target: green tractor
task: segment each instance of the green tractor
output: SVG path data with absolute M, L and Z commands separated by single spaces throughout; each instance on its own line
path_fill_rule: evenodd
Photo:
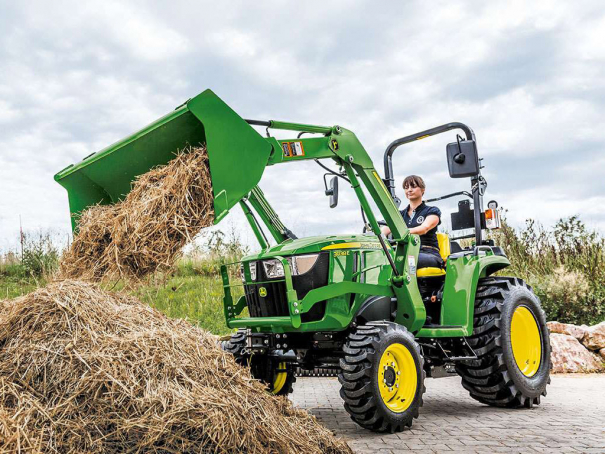
M 513 408 L 535 406 L 546 393 L 550 368 L 550 345 L 545 316 L 532 289 L 519 278 L 494 275 L 511 264 L 500 247 L 484 237 L 484 229 L 499 226 L 495 201 L 483 212 L 483 196 L 486 184 L 481 174 L 474 131 L 462 123 L 450 123 L 393 141 L 384 153 L 384 178 L 380 177 L 366 151 L 352 132 L 339 126 L 317 126 L 276 121 L 244 120 L 208 89 L 146 128 L 58 173 L 54 178 L 68 190 L 71 213 L 76 213 L 95 203 L 114 203 L 130 190 L 131 181 L 154 166 L 168 162 L 176 149 L 203 143 L 207 148 L 214 195 L 215 223 L 219 223 L 234 205 L 240 204 L 260 245 L 260 252 L 221 267 L 224 290 L 224 310 L 227 326 L 238 330 L 221 344 L 239 363 L 249 365 L 254 376 L 266 384 L 270 392 L 283 396 L 292 391 L 296 371 L 321 368 L 338 374 L 345 409 L 359 426 L 378 432 L 398 432 L 411 425 L 422 404 L 425 377 L 461 376 L 462 384 L 473 398 L 488 405 Z M 452 231 L 475 231 L 451 241 L 446 234 L 438 234 L 440 251 L 447 268 L 418 268 L 419 236 L 410 234 L 398 210 L 392 167 L 392 155 L 399 146 L 455 129 L 465 134 L 446 146 L 446 157 L 451 178 L 469 177 L 471 189 L 438 198 L 462 196 L 457 213 L 452 213 Z M 338 180 L 345 180 L 358 197 L 364 222 L 363 233 L 299 238 L 282 223 L 258 186 L 266 166 L 313 159 L 322 167 L 326 192 L 333 208 L 338 202 Z M 283 140 L 271 136 L 270 129 L 293 131 L 294 138 Z M 380 234 L 379 218 L 392 230 L 391 239 Z M 463 248 L 457 240 L 466 236 L 471 246 Z M 243 287 L 243 296 L 233 297 L 235 286 Z M 338 170 L 331 169 L 319 160 L 331 160 Z M 264 138 L 252 126 L 267 128 Z M 380 214 L 374 212 L 367 197 L 372 199 Z

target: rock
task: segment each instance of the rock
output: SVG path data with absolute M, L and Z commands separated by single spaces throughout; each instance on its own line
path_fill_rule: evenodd
M 588 329 L 582 341 L 585 347 L 591 350 L 599 350 L 605 347 L 605 321 L 600 323 L 589 328 Z
M 599 350 L 599 353 L 600 355 L 603 359 L 605 362 L 605 348 L 603 348 Z
M 552 373 L 576 373 L 580 372 L 585 373 L 602 371 L 605 370 L 602 358 L 598 355 L 586 349 L 575 337 L 565 334 L 555 333 L 550 335 L 551 350 L 551 358 L 553 365 Z
M 582 341 L 586 333 L 589 328 L 585 325 L 578 326 L 571 324 L 561 323 L 556 321 L 552 321 L 547 323 L 547 325 L 551 333 L 555 333 L 564 334 L 570 335 L 576 338 L 577 340 Z

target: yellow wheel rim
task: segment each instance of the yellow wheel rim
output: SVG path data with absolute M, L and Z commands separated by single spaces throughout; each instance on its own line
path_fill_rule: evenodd
M 414 399 L 417 388 L 417 371 L 415 362 L 413 357 L 409 350 L 402 344 L 395 343 L 388 346 L 382 355 L 380 360 L 378 374 L 379 388 L 381 397 L 387 408 L 396 413 L 401 413 L 408 409 Z
M 525 306 L 520 306 L 514 311 L 511 324 L 511 344 L 514 357 L 517 365 L 522 373 L 527 377 L 531 377 L 536 374 L 540 366 L 541 360 L 541 337 L 537 322 L 532 312 Z
M 287 380 L 287 372 L 278 372 L 275 376 L 273 383 L 272 390 L 271 389 L 272 394 L 276 394 L 280 392 L 283 388 Z M 286 369 L 286 362 L 282 362 L 278 364 L 278 369 Z

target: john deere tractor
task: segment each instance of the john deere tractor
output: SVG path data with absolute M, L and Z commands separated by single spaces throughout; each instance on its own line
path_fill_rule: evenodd
M 208 89 L 146 128 L 58 173 L 54 178 L 68 190 L 72 214 L 96 203 L 116 203 L 130 190 L 131 181 L 154 166 L 168 162 L 175 151 L 189 145 L 206 144 L 214 196 L 215 224 L 237 204 L 242 208 L 261 250 L 221 269 L 224 292 L 224 310 L 227 326 L 236 330 L 222 345 L 275 395 L 291 393 L 296 371 L 327 369 L 337 373 L 345 408 L 356 424 L 377 432 L 394 432 L 410 427 L 422 404 L 425 377 L 461 376 L 463 385 L 478 402 L 493 406 L 516 408 L 538 405 L 549 381 L 550 349 L 544 314 L 531 288 L 519 278 L 495 274 L 511 264 L 502 249 L 484 237 L 484 229 L 499 226 L 498 210 L 494 201 L 483 211 L 483 199 L 486 183 L 482 175 L 475 134 L 463 123 L 450 123 L 395 140 L 384 153 L 384 177 L 380 176 L 362 145 L 352 132 L 339 126 L 318 126 L 277 121 L 244 120 Z M 446 264 L 445 268 L 417 268 L 420 238 L 410 233 L 399 212 L 392 167 L 392 155 L 402 145 L 454 130 L 462 134 L 446 146 L 446 160 L 451 178 L 470 178 L 470 189 L 438 198 L 460 196 L 458 212 L 452 214 L 452 231 L 463 233 L 453 240 L 443 233 L 438 234 L 440 253 Z M 290 165 L 303 160 L 315 160 L 324 174 L 325 190 L 333 207 L 337 204 L 339 179 L 350 185 L 359 202 L 363 218 L 363 233 L 298 238 L 277 216 L 258 185 L 267 165 Z M 271 136 L 271 130 L 292 131 L 292 138 L 284 140 Z M 380 234 L 380 219 L 391 229 L 391 239 Z M 234 298 L 236 286 L 243 287 L 242 297 Z M 266 138 L 253 127 L 266 129 Z M 467 248 L 458 241 L 466 236 Z M 372 208 L 368 199 L 372 199 L 379 213 Z

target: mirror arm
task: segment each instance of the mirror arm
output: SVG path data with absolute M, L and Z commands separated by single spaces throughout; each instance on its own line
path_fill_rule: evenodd
M 461 191 L 449 194 L 448 194 L 444 196 L 434 198 L 426 200 L 425 202 L 428 203 L 445 199 L 453 197 L 459 195 L 464 195 L 472 199 L 473 195 L 467 191 Z
M 323 175 L 323 179 L 325 191 L 325 195 L 330 195 L 329 192 L 328 186 L 326 180 L 326 176 L 330 175 L 330 173 L 327 173 Z

